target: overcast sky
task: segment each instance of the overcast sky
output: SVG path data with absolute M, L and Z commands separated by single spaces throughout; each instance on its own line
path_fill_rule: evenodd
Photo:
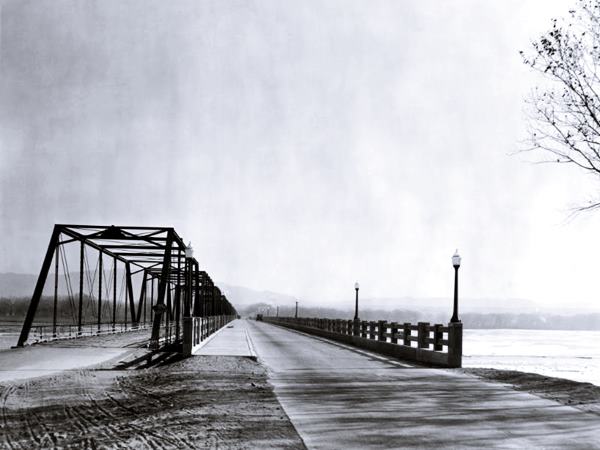
M 569 220 L 569 208 L 594 196 L 599 185 L 573 168 L 526 164 L 523 156 L 511 156 L 524 136 L 523 98 L 536 81 L 517 54 L 550 25 L 550 17 L 567 14 L 571 1 L 407 1 L 91 1 L 3 1 L 2 5 L 0 55 L 0 271 L 38 273 L 53 223 L 85 223 L 170 225 L 195 246 L 197 259 L 215 280 L 260 289 L 268 289 L 335 306 L 353 296 L 353 281 L 360 280 L 363 294 L 370 297 L 443 297 L 452 295 L 453 271 L 450 258 L 457 247 L 463 257 L 460 295 L 479 298 L 525 298 L 554 307 L 599 304 L 600 218 L 597 213 Z

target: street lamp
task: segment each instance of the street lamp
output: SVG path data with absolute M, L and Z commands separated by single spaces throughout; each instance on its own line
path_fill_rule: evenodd
M 455 253 L 452 257 L 452 261 L 455 271 L 454 294 L 454 308 L 452 317 L 450 321 L 452 323 L 459 323 L 460 321 L 458 317 L 458 270 L 460 266 L 461 262 L 461 258 L 459 254 L 457 249 Z
M 185 249 L 185 257 L 189 259 L 193 258 L 193 248 L 191 244 L 191 241 L 189 241 L 189 242 Z
M 359 319 L 358 314 L 358 295 L 360 286 L 358 282 L 355 282 L 354 286 L 356 295 L 355 298 L 355 313 L 354 320 L 358 320 Z
M 298 318 L 298 301 L 296 301 L 295 304 L 296 304 L 295 309 L 295 318 Z

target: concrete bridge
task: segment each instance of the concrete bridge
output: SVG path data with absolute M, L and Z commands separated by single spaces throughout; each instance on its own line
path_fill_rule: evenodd
M 322 328 L 292 327 L 272 320 L 267 321 L 237 320 L 197 352 L 204 355 L 243 355 L 257 357 L 269 370 L 270 380 L 279 401 L 308 448 L 338 449 L 343 448 L 504 448 L 524 449 L 537 448 L 600 448 L 600 422 L 597 415 L 527 393 L 516 391 L 507 385 L 485 381 L 458 369 L 436 368 L 414 361 L 387 356 L 376 349 L 368 350 L 336 338 L 324 337 Z

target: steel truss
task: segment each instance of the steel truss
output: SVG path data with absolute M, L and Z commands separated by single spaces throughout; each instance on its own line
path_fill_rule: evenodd
M 102 308 L 111 308 L 112 329 L 115 330 L 117 310 L 117 272 L 119 265 L 124 269 L 125 313 L 125 324 L 129 319 L 134 327 L 142 320 L 146 322 L 148 310 L 152 324 L 151 345 L 157 348 L 162 325 L 168 330 L 175 326 L 175 340 L 179 340 L 182 321 L 185 317 L 203 317 L 219 315 L 237 315 L 236 311 L 205 271 L 200 271 L 197 259 L 185 256 L 186 244 L 172 227 L 119 226 L 56 224 L 54 228 L 17 345 L 22 346 L 27 342 L 53 261 L 54 266 L 53 315 L 53 333 L 56 338 L 57 322 L 59 261 L 61 257 L 61 247 L 73 243 L 79 243 L 79 281 L 77 315 L 77 333 L 81 335 L 83 324 L 84 276 L 87 261 L 87 249 L 98 253 L 97 266 L 99 270 L 97 301 L 97 330 L 107 323 L 102 320 Z M 136 303 L 132 278 L 136 274 L 142 274 L 143 278 Z M 107 284 L 104 275 L 104 266 L 112 268 L 112 274 Z M 103 297 L 103 282 L 105 291 L 112 286 L 112 299 Z M 156 302 L 153 304 L 155 284 L 158 283 Z M 149 291 L 151 292 L 149 306 L 147 300 Z

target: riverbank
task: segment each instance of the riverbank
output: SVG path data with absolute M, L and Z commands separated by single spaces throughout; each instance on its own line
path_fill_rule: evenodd
M 573 381 L 566 379 L 510 370 L 502 370 L 486 368 L 466 368 L 461 371 L 491 381 L 510 385 L 515 390 L 531 393 L 540 397 L 552 400 L 564 405 L 574 407 L 583 411 L 593 413 L 600 416 L 600 387 L 590 383 Z
M 279 403 L 267 379 L 267 372 L 261 365 L 247 358 L 205 356 L 187 358 L 148 369 L 123 370 L 103 365 L 94 368 L 65 371 L 54 375 L 0 383 L 0 404 L 2 421 L 0 425 L 1 447 L 23 449 L 55 447 L 62 448 L 223 448 L 234 449 L 273 448 L 304 449 L 304 445 Z

